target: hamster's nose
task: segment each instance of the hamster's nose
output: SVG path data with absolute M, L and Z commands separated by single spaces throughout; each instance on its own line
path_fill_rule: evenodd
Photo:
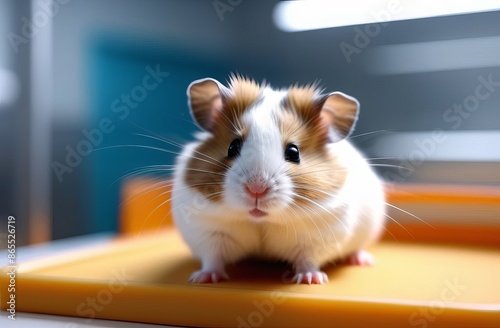
M 267 194 L 270 188 L 265 185 L 265 184 L 253 182 L 248 182 L 245 186 L 245 190 L 248 195 L 254 198 L 258 198 L 263 196 Z

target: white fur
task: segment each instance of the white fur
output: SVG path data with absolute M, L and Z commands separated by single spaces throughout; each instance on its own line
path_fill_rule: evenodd
M 206 273 L 225 277 L 224 265 L 251 255 L 284 260 L 293 264 L 297 274 L 320 273 L 319 268 L 329 262 L 342 258 L 365 248 L 379 236 L 384 222 L 384 194 L 382 184 L 358 151 L 346 139 L 329 145 L 329 151 L 335 154 L 348 172 L 345 183 L 338 194 L 330 196 L 328 200 L 318 204 L 312 203 L 305 208 L 291 208 L 294 192 L 291 178 L 286 173 L 286 167 L 283 156 L 284 151 L 276 119 L 279 109 L 278 104 L 287 92 L 266 90 L 263 99 L 245 113 L 242 119 L 245 126 L 249 127 L 249 132 L 239 156 L 228 171 L 225 178 L 222 204 L 211 203 L 204 196 L 185 184 L 186 166 L 189 159 L 197 154 L 193 151 L 208 135 L 202 135 L 200 140 L 187 145 L 178 159 L 174 179 L 172 203 L 175 223 L 195 256 L 202 261 L 202 270 L 194 275 L 194 280 L 204 281 L 199 275 Z M 259 203 L 259 208 L 267 212 L 267 216 L 255 218 L 248 213 L 254 206 L 254 201 L 245 194 L 244 184 L 251 179 L 262 179 L 269 182 L 271 190 Z

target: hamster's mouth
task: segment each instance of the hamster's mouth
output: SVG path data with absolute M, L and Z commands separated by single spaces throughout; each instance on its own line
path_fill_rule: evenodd
M 253 209 L 249 211 L 249 213 L 251 216 L 259 218 L 267 215 L 268 213 L 261 210 L 257 208 L 253 208 Z

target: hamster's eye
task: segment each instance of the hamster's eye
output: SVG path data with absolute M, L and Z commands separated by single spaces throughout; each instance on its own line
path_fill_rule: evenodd
M 298 148 L 295 144 L 288 144 L 285 150 L 285 160 L 290 162 L 297 163 L 297 164 L 300 163 L 299 149 Z
M 241 146 L 241 140 L 237 138 L 232 141 L 228 149 L 228 158 L 231 159 L 239 155 L 240 154 Z

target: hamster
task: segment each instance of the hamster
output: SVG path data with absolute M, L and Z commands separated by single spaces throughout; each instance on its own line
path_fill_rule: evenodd
M 377 239 L 384 227 L 385 203 L 383 184 L 363 157 L 347 139 L 353 130 L 358 116 L 359 104 L 356 99 L 340 92 L 323 95 L 316 85 L 294 86 L 284 90 L 273 90 L 268 84 L 260 84 L 248 78 L 232 75 L 227 87 L 216 80 L 207 78 L 191 82 L 187 91 L 191 113 L 194 120 L 203 131 L 197 135 L 197 140 L 186 145 L 178 157 L 173 177 L 172 202 L 174 222 L 195 257 L 201 261 L 201 269 L 192 274 L 188 281 L 196 283 L 215 283 L 229 278 L 225 270 L 226 264 L 235 262 L 250 256 L 285 261 L 293 265 L 294 272 L 291 281 L 298 283 L 323 284 L 328 282 L 328 276 L 320 269 L 326 264 L 343 260 L 356 265 L 371 265 L 374 259 L 364 249 Z

